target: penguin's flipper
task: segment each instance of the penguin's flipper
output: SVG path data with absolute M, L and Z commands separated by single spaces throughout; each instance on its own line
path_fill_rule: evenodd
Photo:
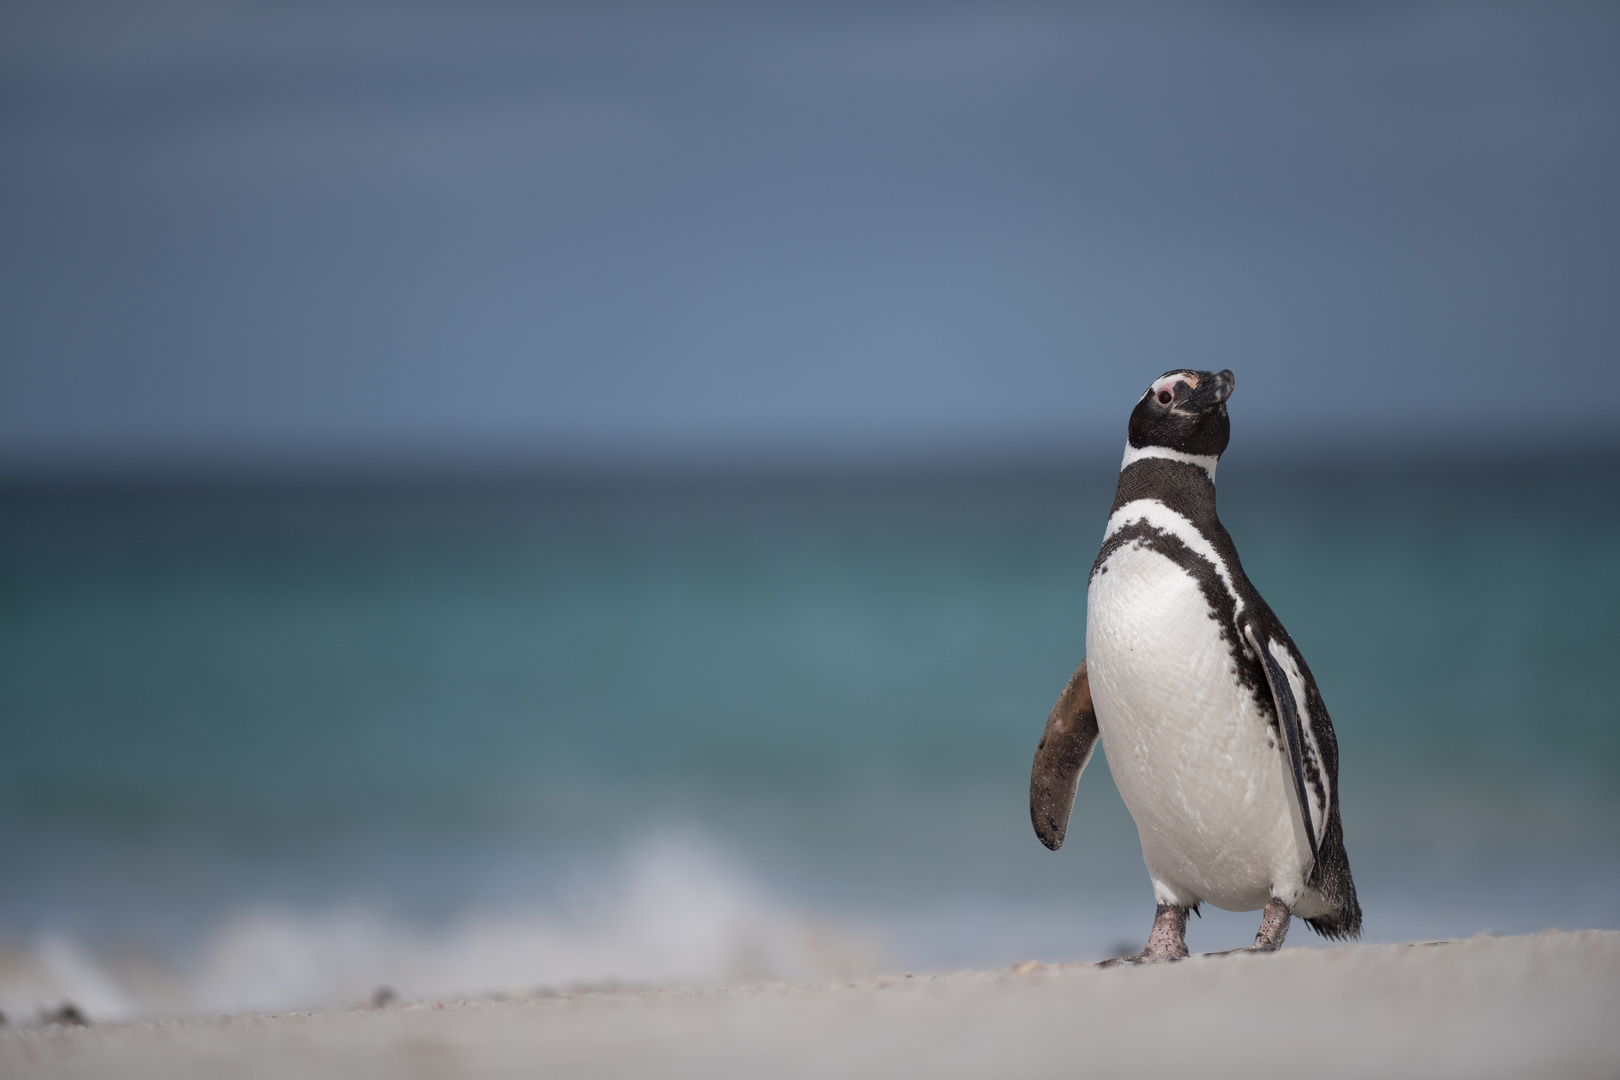
M 1260 655 L 1287 744 L 1288 760 L 1314 868 L 1319 860 L 1318 846 L 1309 797 L 1307 793 L 1303 754 L 1302 715 L 1307 715 L 1307 704 L 1296 697 L 1296 690 L 1284 669 L 1278 655 L 1279 650 L 1286 653 L 1288 646 L 1269 635 L 1263 647 L 1253 627 L 1246 627 L 1245 632 L 1251 644 Z
M 1058 850 L 1064 841 L 1080 777 L 1097 745 L 1099 731 L 1090 691 L 1086 663 L 1082 660 L 1051 711 L 1035 754 L 1030 783 L 1030 810 L 1035 832 L 1049 850 Z

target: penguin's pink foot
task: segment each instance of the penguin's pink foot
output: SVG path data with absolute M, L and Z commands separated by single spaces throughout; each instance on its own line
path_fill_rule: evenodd
M 1103 968 L 1175 961 L 1187 958 L 1189 954 L 1185 941 L 1185 932 L 1189 908 L 1166 904 L 1158 904 L 1155 921 L 1146 947 L 1138 954 L 1113 958 L 1096 965 Z
M 1285 940 L 1291 922 L 1291 913 L 1288 907 L 1279 900 L 1272 898 L 1264 909 L 1261 925 L 1251 946 L 1204 955 L 1211 956 L 1226 956 L 1247 953 L 1261 953 L 1278 951 Z

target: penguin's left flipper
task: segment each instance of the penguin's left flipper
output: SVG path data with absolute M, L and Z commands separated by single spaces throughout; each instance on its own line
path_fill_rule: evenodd
M 1030 807 L 1033 826 L 1041 842 L 1050 850 L 1058 850 L 1064 841 L 1080 777 L 1097 744 L 1099 731 L 1090 691 L 1086 663 L 1082 660 L 1051 711 L 1035 754 L 1030 783 Z
M 1303 756 L 1302 716 L 1307 714 L 1307 704 L 1299 697 L 1282 664 L 1284 657 L 1293 663 L 1285 643 L 1268 635 L 1263 645 L 1253 627 L 1245 627 L 1245 633 L 1251 644 L 1260 655 L 1287 744 L 1288 759 L 1314 869 L 1320 858 L 1310 801 L 1307 793 Z

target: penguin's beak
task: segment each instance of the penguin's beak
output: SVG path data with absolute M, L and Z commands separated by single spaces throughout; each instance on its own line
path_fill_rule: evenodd
M 1221 407 L 1231 395 L 1235 386 L 1235 378 L 1230 368 L 1213 374 L 1205 372 L 1197 373 L 1198 380 L 1185 402 L 1186 411 L 1198 414 L 1206 413 Z

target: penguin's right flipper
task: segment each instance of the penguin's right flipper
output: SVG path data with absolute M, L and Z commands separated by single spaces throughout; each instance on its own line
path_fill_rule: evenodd
M 1051 711 L 1034 758 L 1030 787 L 1031 818 L 1036 833 L 1048 850 L 1058 850 L 1064 841 L 1081 774 L 1096 748 L 1099 731 L 1090 691 L 1086 663 L 1082 660 Z
M 1303 751 L 1302 714 L 1309 715 L 1302 690 L 1297 690 L 1282 665 L 1283 659 L 1298 665 L 1297 654 L 1290 655 L 1290 646 L 1269 635 L 1263 648 L 1253 626 L 1247 626 L 1243 632 L 1261 659 L 1277 711 L 1280 727 L 1285 736 L 1287 757 L 1313 865 L 1307 877 L 1314 875 L 1320 854 L 1306 781 Z

